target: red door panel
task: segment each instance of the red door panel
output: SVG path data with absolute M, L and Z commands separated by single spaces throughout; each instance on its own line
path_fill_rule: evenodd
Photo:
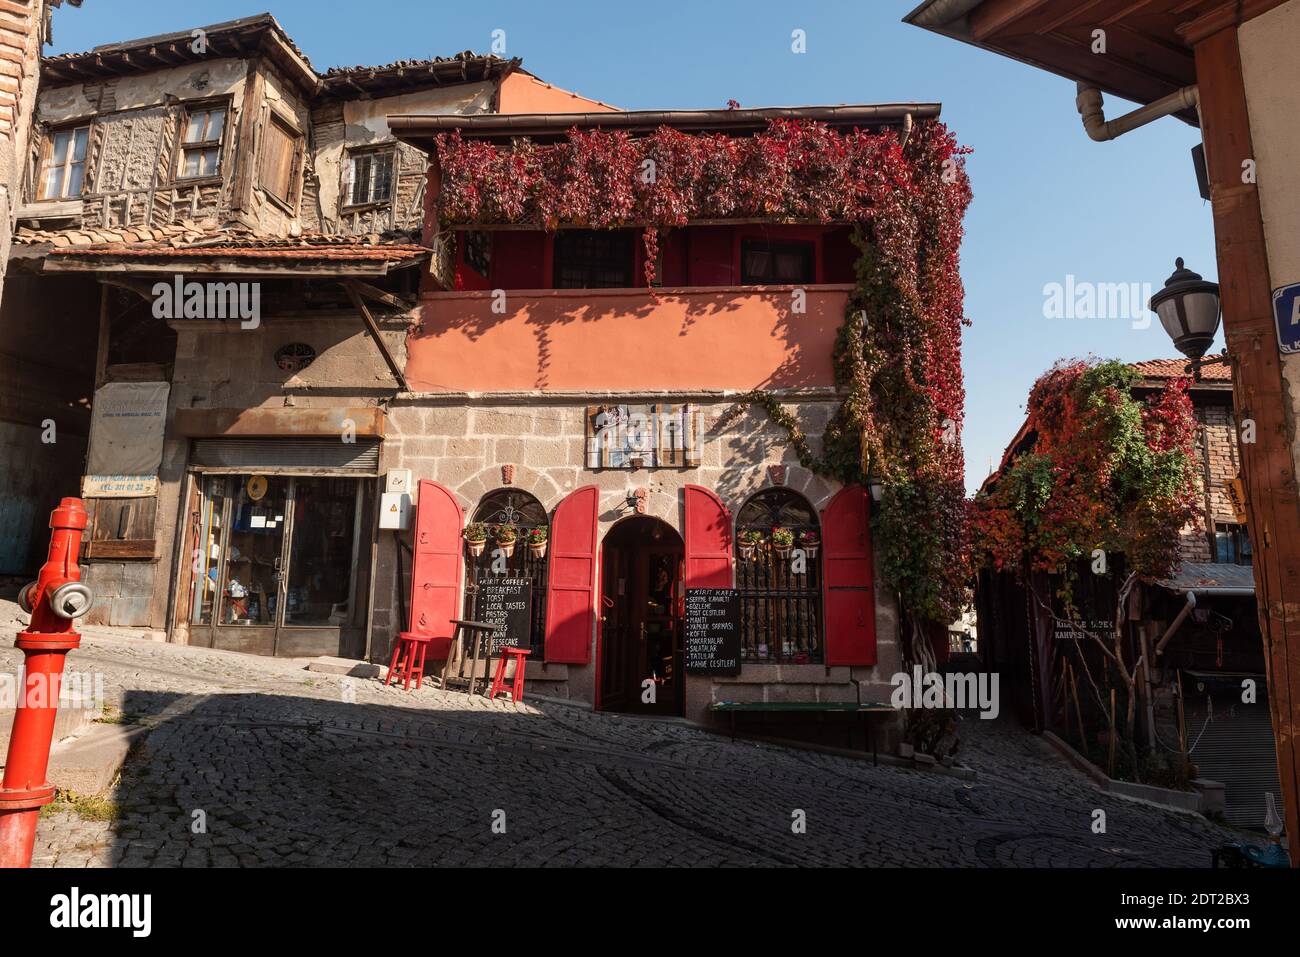
M 823 570 L 827 665 L 872 665 L 876 663 L 875 609 L 869 499 L 867 490 L 860 486 L 847 486 L 837 493 L 822 512 Z
M 721 500 L 712 490 L 698 485 L 688 485 L 684 487 L 685 561 L 685 587 L 690 588 L 728 588 L 733 586 L 732 563 L 732 533 L 730 513 Z
M 462 542 L 463 512 L 453 493 L 436 482 L 423 479 L 420 484 L 414 538 L 410 631 L 434 636 L 427 656 L 432 660 L 445 661 L 450 645 L 452 632 L 451 619 L 458 618 L 459 596 L 462 574 Z
M 599 493 L 595 485 L 578 488 L 567 496 L 556 508 L 551 526 L 549 553 L 550 559 L 546 619 L 545 660 L 549 662 L 583 664 L 590 663 L 597 564 L 596 546 Z

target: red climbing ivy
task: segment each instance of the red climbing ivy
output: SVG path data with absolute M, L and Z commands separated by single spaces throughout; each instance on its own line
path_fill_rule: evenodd
M 993 568 L 1018 570 L 1026 558 L 1032 568 L 1072 579 L 1075 564 L 1098 548 L 1124 554 L 1129 570 L 1147 578 L 1165 577 L 1177 566 L 1180 530 L 1198 521 L 1198 483 L 1195 461 L 1196 425 L 1186 379 L 1171 380 L 1161 392 L 1145 402 L 1133 397 L 1132 386 L 1137 374 L 1121 362 L 1071 361 L 1058 363 L 1035 383 L 1029 396 L 1027 429 L 1036 436 L 1031 447 L 1010 463 L 993 486 L 971 503 L 978 557 Z
M 865 481 L 864 458 L 886 487 L 876 521 L 887 579 L 897 588 L 905 608 L 919 620 L 951 622 L 962 605 L 967 553 L 961 436 L 964 402 L 960 361 L 964 295 L 958 269 L 963 216 L 971 198 L 962 149 L 942 123 L 925 120 L 907 132 L 837 131 L 817 122 L 779 119 L 753 135 L 688 134 L 665 126 L 639 139 L 622 131 L 570 130 L 565 140 L 543 146 L 524 139 L 502 146 L 449 133 L 436 143 L 441 172 L 438 214 L 443 225 L 516 224 L 551 230 L 563 225 L 593 228 L 642 227 L 650 285 L 660 234 L 693 221 L 732 218 L 851 223 L 861 256 L 834 354 L 835 379 L 845 399 L 825 432 L 820 453 L 814 454 L 794 417 L 770 393 L 754 392 L 746 401 L 762 405 L 787 432 L 804 466 L 847 483 Z

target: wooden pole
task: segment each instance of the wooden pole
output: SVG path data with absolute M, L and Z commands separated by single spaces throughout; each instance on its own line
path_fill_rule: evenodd
M 1177 709 L 1180 749 L 1185 757 L 1188 753 L 1184 704 L 1181 670 L 1177 671 L 1177 690 L 1178 694 Z
M 1257 182 L 1243 182 L 1243 163 L 1255 157 L 1236 24 L 1230 21 L 1223 29 L 1195 43 L 1194 49 L 1207 172 L 1211 191 L 1225 338 L 1233 363 L 1236 422 L 1253 421 L 1255 442 L 1240 442 L 1260 625 L 1265 647 L 1270 707 L 1292 867 L 1300 865 L 1300 497 L 1286 416 L 1296 384 L 1284 378 L 1273 319 L 1270 272 Z
M 1075 678 L 1073 668 L 1069 670 L 1070 684 L 1070 690 L 1074 702 L 1076 718 L 1079 730 L 1079 735 L 1082 745 L 1085 757 L 1090 758 L 1090 750 L 1088 745 L 1086 728 L 1082 717 L 1080 704 L 1077 691 L 1077 682 Z
M 1110 694 L 1110 719 L 1108 758 L 1108 768 L 1107 772 L 1110 777 L 1114 777 L 1115 771 L 1116 747 L 1117 743 L 1116 712 L 1117 706 L 1116 689 L 1112 686 Z

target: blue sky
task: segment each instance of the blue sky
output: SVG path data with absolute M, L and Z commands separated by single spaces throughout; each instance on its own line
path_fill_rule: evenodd
M 1200 140 L 1196 130 L 1170 117 L 1108 144 L 1093 143 L 1084 133 L 1074 106 L 1074 84 L 1033 68 L 900 23 L 915 0 L 716 0 L 706 3 L 663 0 L 653 3 L 494 0 L 477 4 L 391 0 L 367 6 L 306 0 L 210 0 L 161 4 L 154 0 L 91 0 L 81 9 L 62 7 L 54 17 L 55 54 L 271 11 L 318 68 L 489 50 L 493 30 L 504 29 L 508 55 L 523 57 L 525 68 L 550 82 L 625 108 L 721 108 L 733 97 L 744 106 L 941 101 L 944 119 L 975 152 L 967 161 L 976 197 L 968 215 L 962 267 L 972 325 L 965 333 L 967 481 L 976 488 L 1023 419 L 1024 401 L 1034 379 L 1059 358 L 1092 355 L 1132 360 L 1176 355 L 1166 335 L 1154 321 L 1142 330 L 1143 311 L 1135 318 L 1045 318 L 1044 287 L 1052 282 L 1147 283 L 1158 290 L 1179 256 L 1208 279 L 1216 278 L 1210 206 L 1199 198 L 1189 150 Z M 807 52 L 792 53 L 791 33 L 805 31 Z M 1130 106 L 1108 97 L 1108 117 Z

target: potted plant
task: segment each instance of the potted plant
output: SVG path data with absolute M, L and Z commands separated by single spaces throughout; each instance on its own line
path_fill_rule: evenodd
M 482 554 L 485 548 L 487 539 L 487 528 L 483 522 L 471 522 L 465 529 L 463 534 L 467 545 L 467 550 L 472 557 L 477 557 Z
M 800 545 L 805 552 L 807 558 L 815 558 L 818 553 L 820 545 L 820 535 L 815 531 L 810 530 L 801 532 L 799 537 Z
M 526 541 L 530 554 L 535 558 L 540 559 L 544 557 L 547 549 L 548 531 L 547 527 L 538 527 L 530 529 L 527 533 Z
M 794 544 L 794 533 L 788 528 L 777 526 L 772 529 L 770 541 L 773 549 L 777 556 L 782 559 L 787 558 Z
M 494 539 L 506 558 L 512 557 L 518 536 L 518 529 L 510 522 L 495 526 Z
M 741 530 L 738 536 L 739 550 L 743 560 L 751 560 L 763 541 L 763 532 L 752 529 Z

